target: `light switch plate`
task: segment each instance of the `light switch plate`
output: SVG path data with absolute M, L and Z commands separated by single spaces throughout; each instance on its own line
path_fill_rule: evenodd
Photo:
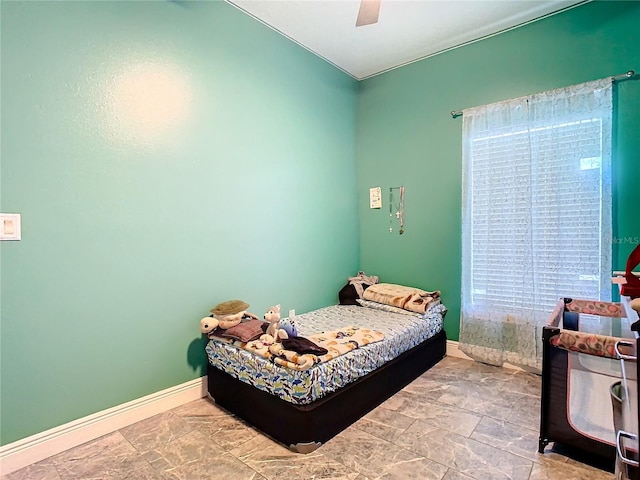
M 10 214 L 0 213 L 0 240 L 4 241 L 7 240 L 21 240 L 21 218 L 20 214 Z

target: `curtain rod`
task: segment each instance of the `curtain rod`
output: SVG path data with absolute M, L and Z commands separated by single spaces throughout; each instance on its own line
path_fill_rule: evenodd
M 621 81 L 633 78 L 635 76 L 635 72 L 634 70 L 630 70 L 626 72 L 626 73 L 610 77 L 612 82 Z M 463 115 L 463 111 L 462 110 L 459 110 L 455 111 L 451 111 L 450 113 L 452 118 L 456 118 Z

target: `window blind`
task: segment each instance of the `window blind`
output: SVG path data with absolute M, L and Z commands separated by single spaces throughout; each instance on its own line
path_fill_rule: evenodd
M 478 135 L 472 139 L 471 170 L 471 300 L 474 304 L 491 302 L 493 306 L 511 307 L 520 306 L 523 300 L 553 309 L 559 296 L 600 299 L 604 293 L 600 291 L 600 277 L 610 273 L 601 271 L 600 256 L 602 228 L 601 200 L 602 184 L 602 120 L 595 118 L 576 122 L 551 124 L 543 127 Z M 525 270 L 534 268 L 537 272 L 535 282 L 529 282 L 532 276 Z M 536 153 L 529 157 L 529 150 Z

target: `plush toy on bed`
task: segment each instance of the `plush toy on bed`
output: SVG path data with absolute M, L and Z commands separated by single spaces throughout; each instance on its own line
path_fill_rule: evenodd
M 283 330 L 287 333 L 289 338 L 298 336 L 296 323 L 294 318 L 290 317 L 286 318 L 280 320 L 279 328 Z
M 280 305 L 276 305 L 268 309 L 263 318 L 269 323 L 265 334 L 260 337 L 260 341 L 267 345 L 276 343 L 283 339 L 290 338 L 285 330 L 280 328 Z
M 243 319 L 248 320 L 254 319 L 258 320 L 257 316 L 246 311 L 249 306 L 246 302 L 239 300 L 230 300 L 217 305 L 210 310 L 213 316 L 205 317 L 200 322 L 202 334 L 209 334 L 217 328 L 222 329 L 229 329 L 240 324 Z

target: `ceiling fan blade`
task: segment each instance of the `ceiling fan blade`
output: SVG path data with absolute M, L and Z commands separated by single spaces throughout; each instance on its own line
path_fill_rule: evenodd
M 379 12 L 381 0 L 361 0 L 358 16 L 357 15 L 356 27 L 378 23 Z

